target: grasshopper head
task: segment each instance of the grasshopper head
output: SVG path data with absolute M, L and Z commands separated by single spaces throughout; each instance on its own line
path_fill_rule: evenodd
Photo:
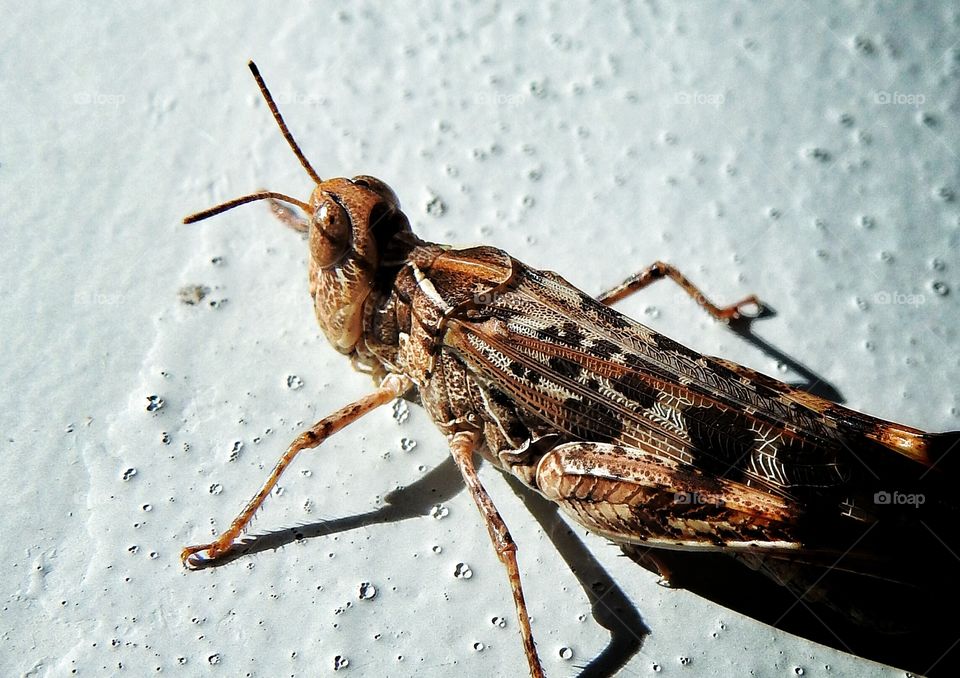
M 390 290 L 393 279 L 412 246 L 419 241 L 415 237 L 393 191 L 381 180 L 368 176 L 322 180 L 307 160 L 289 131 L 255 65 L 250 61 L 249 67 L 283 135 L 316 186 L 307 203 L 281 193 L 262 191 L 240 197 L 186 217 L 184 223 L 200 221 L 240 205 L 257 200 L 271 200 L 275 213 L 295 229 L 308 234 L 310 257 L 310 289 L 319 323 L 328 339 L 339 352 L 354 353 L 362 334 L 364 304 L 374 290 Z M 297 205 L 309 217 L 306 221 L 298 220 L 276 201 Z
M 395 194 L 384 182 L 369 176 L 358 176 L 353 179 L 337 178 L 319 182 L 309 201 L 310 213 L 308 236 L 310 253 L 310 289 L 319 323 L 328 339 L 337 350 L 347 354 L 353 352 L 362 333 L 363 307 L 370 294 L 377 289 L 388 289 L 413 239 L 408 220 L 401 210 Z

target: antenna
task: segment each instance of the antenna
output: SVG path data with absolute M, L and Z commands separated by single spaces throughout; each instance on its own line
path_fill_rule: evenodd
M 250 202 L 267 199 L 273 199 L 289 203 L 297 206 L 303 210 L 309 215 L 312 211 L 310 206 L 304 202 L 280 193 L 269 191 L 262 191 L 233 199 L 189 216 L 183 219 L 183 224 L 188 224 L 203 220 L 233 208 Z
M 248 66 L 256 81 L 261 93 L 266 101 L 268 106 L 284 137 L 306 171 L 315 183 L 319 184 L 322 180 L 311 165 L 302 152 L 286 125 L 255 63 L 252 60 L 248 62 Z
M 185 217 L 183 223 L 188 224 L 203 220 L 238 206 L 255 201 L 269 199 L 277 200 L 297 206 L 308 214 L 312 213 L 311 207 L 306 203 L 281 193 L 269 191 L 259 191 L 254 193 L 239 197 Z M 289 130 L 255 63 L 251 60 L 247 63 L 269 108 L 285 139 L 310 177 L 318 184 L 323 182 L 304 155 Z

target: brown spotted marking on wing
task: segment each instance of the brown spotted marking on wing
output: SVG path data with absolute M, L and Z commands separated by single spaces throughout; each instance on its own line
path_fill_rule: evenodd
M 712 368 L 706 359 L 593 301 L 552 274 L 526 269 L 488 303 L 473 309 L 473 319 L 455 313 L 448 321 L 444 344 L 462 356 L 481 379 L 496 383 L 522 406 L 575 439 L 643 447 L 721 475 L 785 491 L 792 487 L 834 487 L 844 482 L 846 470 L 836 460 L 836 431 L 822 424 L 819 417 L 795 404 L 785 404 L 738 378 L 715 388 L 703 383 Z M 570 304 L 576 304 L 586 319 L 569 320 Z M 792 420 L 779 419 L 795 409 Z
M 810 393 L 793 387 L 754 370 L 720 358 L 709 358 L 714 362 L 747 380 L 760 384 L 771 391 L 779 393 L 781 402 L 798 404 L 822 415 L 829 421 L 849 432 L 857 433 L 913 460 L 929 466 L 933 463 L 931 449 L 936 441 L 942 439 L 943 434 L 929 434 L 921 430 L 866 415 Z M 957 440 L 956 434 L 946 434 Z
M 923 451 L 931 435 L 854 412 L 797 390 L 774 379 L 723 360 L 703 356 L 591 299 L 554 273 L 534 270 L 513 259 L 512 276 L 481 299 L 454 309 L 447 318 L 444 346 L 461 355 L 480 379 L 497 384 L 521 406 L 574 439 L 650 447 L 665 456 L 696 465 L 708 471 L 789 495 L 793 488 L 838 487 L 849 479 L 852 460 L 847 451 L 857 440 L 877 442 L 917 461 L 929 462 Z M 576 309 L 576 321 L 571 320 L 571 309 Z

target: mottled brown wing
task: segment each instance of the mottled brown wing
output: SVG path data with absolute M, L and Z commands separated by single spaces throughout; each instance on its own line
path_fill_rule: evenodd
M 448 321 L 445 343 L 481 378 L 510 395 L 521 407 L 576 440 L 621 444 L 675 459 L 722 477 L 764 487 L 785 496 L 802 487 L 833 487 L 844 483 L 848 470 L 838 457 L 838 434 L 820 414 L 788 400 L 764 384 L 744 379 L 725 366 L 688 349 L 588 297 L 554 274 L 519 266 L 512 285 L 489 297 L 471 318 L 455 316 Z
M 717 549 L 755 559 L 773 579 L 804 597 L 820 586 L 828 572 L 905 585 L 909 595 L 935 571 L 954 572 L 953 549 L 943 548 L 938 535 L 951 533 L 958 511 L 946 503 L 953 493 L 934 492 L 933 472 L 926 477 L 927 451 L 955 446 L 960 433 L 930 434 L 877 420 L 803 393 L 779 381 L 734 364 L 698 354 L 599 303 L 553 273 L 533 270 L 515 261 L 510 279 L 472 302 L 452 309 L 445 319 L 441 351 L 450 351 L 489 391 L 502 393 L 528 418 L 543 421 L 544 429 L 560 433 L 560 444 L 537 463 L 537 485 L 578 522 L 620 543 L 639 541 L 641 545 L 703 552 Z M 904 496 L 923 497 L 927 504 L 919 508 L 885 505 L 876 496 L 898 491 Z M 823 587 L 823 596 L 840 600 L 851 588 L 845 579 L 836 587 Z M 857 601 L 843 601 L 837 604 L 857 611 Z M 900 548 L 904 535 L 910 535 L 911 549 Z M 918 570 L 917 562 L 934 564 Z M 557 477 L 542 479 L 551 469 Z M 654 472 L 667 465 L 670 473 Z
M 960 432 L 931 433 L 867 415 L 797 389 L 775 379 L 727 361 L 702 355 L 618 313 L 585 294 L 554 273 L 533 270 L 516 261 L 523 272 L 517 288 L 520 297 L 542 301 L 545 307 L 562 315 L 565 310 L 574 309 L 591 320 L 584 329 L 619 344 L 626 364 L 642 370 L 653 370 L 670 380 L 678 380 L 691 391 L 738 410 L 754 412 L 758 420 L 790 432 L 795 432 L 808 441 L 848 448 L 877 444 L 923 466 L 955 469 L 958 461 L 950 457 L 949 452 L 960 445 Z

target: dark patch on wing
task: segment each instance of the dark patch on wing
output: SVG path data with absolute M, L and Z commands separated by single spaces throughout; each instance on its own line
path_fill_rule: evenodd
M 592 315 L 600 316 L 601 320 L 620 330 L 629 327 L 632 321 L 621 313 L 598 301 L 589 295 L 571 286 L 576 291 L 580 301 L 580 310 Z
M 804 439 L 788 437 L 780 440 L 774 453 L 781 467 L 789 487 L 802 487 L 825 488 L 842 485 L 851 477 L 851 468 L 839 459 L 836 448 L 807 445 Z
M 520 310 L 507 307 L 501 307 L 488 304 L 480 304 L 478 309 L 485 317 L 494 317 L 502 320 L 506 322 L 521 314 Z
M 643 357 L 635 353 L 624 353 L 624 364 L 629 368 L 639 371 L 650 370 L 650 363 Z
M 624 329 L 630 326 L 631 322 L 627 317 L 610 307 L 599 302 L 595 299 L 580 292 L 580 308 L 588 313 L 598 315 L 605 322 L 618 329 Z
M 534 330 L 534 336 L 538 339 L 542 341 L 547 341 L 556 340 L 556 334 L 552 328 L 538 328 Z
M 631 372 L 627 372 L 609 380 L 612 389 L 632 401 L 634 401 L 639 405 L 641 409 L 649 409 L 654 405 L 657 399 L 658 392 L 646 382 L 636 374 Z
M 569 397 L 564 400 L 563 407 L 565 426 L 575 437 L 593 442 L 605 443 L 614 442 L 623 430 L 623 422 L 607 407 L 601 403 L 590 399 L 585 400 L 575 397 Z
M 592 340 L 591 352 L 600 358 L 609 359 L 617 355 L 621 352 L 621 347 L 614 343 L 602 338 Z
M 593 298 L 578 290 L 579 294 L 579 305 L 582 310 L 591 310 L 595 308 L 600 302 Z
M 513 417 L 508 422 L 506 429 L 509 437 L 514 440 L 526 440 L 530 438 L 530 433 L 528 429 L 519 418 Z
M 694 465 L 705 473 L 725 477 L 732 480 L 741 480 L 745 466 L 748 461 L 756 443 L 754 435 L 747 427 L 750 422 L 736 413 L 719 407 L 695 407 L 684 410 L 683 415 L 693 450 L 700 453 L 693 461 Z
M 493 388 L 488 388 L 488 395 L 491 400 L 498 405 L 505 408 L 513 408 L 514 402 L 512 398 L 499 389 Z
M 534 386 L 538 385 L 542 379 L 542 375 L 535 370 L 527 367 L 516 361 L 512 361 L 509 366 L 510 372 L 516 377 Z
M 585 336 L 583 332 L 574 321 L 565 321 L 559 327 L 553 326 L 534 330 L 534 335 L 537 339 L 555 344 L 567 346 L 573 348 L 581 348 L 584 342 Z
M 683 356 L 691 360 L 696 361 L 704 358 L 701 354 L 675 341 L 664 335 L 656 333 L 652 335 L 654 341 L 658 348 L 679 355 Z
M 875 425 L 875 421 L 871 421 L 859 413 L 850 410 L 839 405 L 828 407 L 824 412 L 825 415 L 835 420 L 839 426 L 849 431 L 862 435 L 872 431 Z
M 582 347 L 585 336 L 583 331 L 576 322 L 571 321 L 567 321 L 562 324 L 559 336 L 569 345 L 575 347 Z
M 575 380 L 579 377 L 584 368 L 581 365 L 571 360 L 557 356 L 551 356 L 548 360 L 549 367 L 558 375 Z

